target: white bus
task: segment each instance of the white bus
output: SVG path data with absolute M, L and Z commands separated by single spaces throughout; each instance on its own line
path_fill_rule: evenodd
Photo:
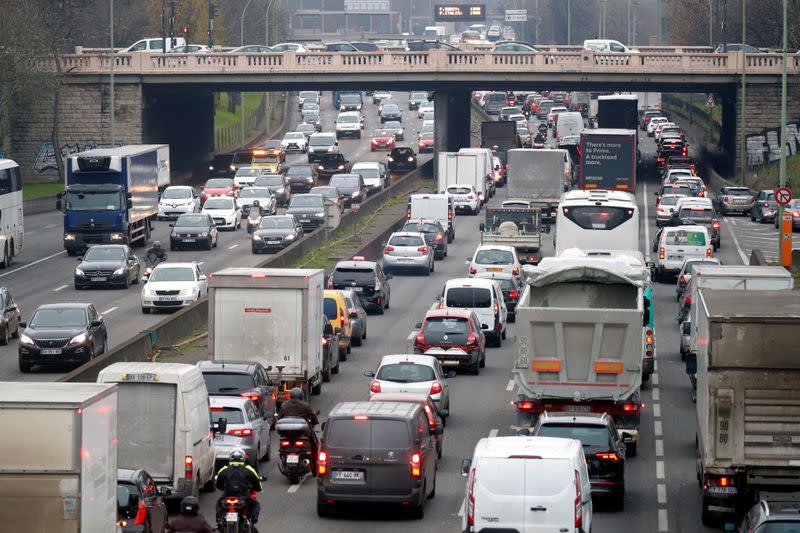
M 24 242 L 23 201 L 22 185 L 19 165 L 14 161 L 7 159 L 0 159 L 0 255 L 0 268 L 5 268 L 11 265 L 14 257 L 22 253 Z
M 629 193 L 621 191 L 591 190 L 575 190 L 564 193 L 557 211 L 555 241 L 556 255 L 570 248 L 577 248 L 583 250 L 636 250 L 640 249 L 639 238 L 639 213 L 635 198 Z

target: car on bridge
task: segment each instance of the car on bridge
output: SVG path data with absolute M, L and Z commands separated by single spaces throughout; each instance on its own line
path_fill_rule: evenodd
M 458 51 L 461 50 L 457 47 L 442 41 L 434 40 L 417 40 L 413 39 L 407 41 L 405 50 L 409 52 L 426 52 L 432 50 Z
M 309 51 L 304 45 L 297 43 L 280 43 L 271 46 L 272 51 L 277 52 L 286 52 L 305 53 Z
M 500 41 L 495 44 L 492 52 L 522 52 L 535 53 L 540 51 L 532 45 L 523 41 Z

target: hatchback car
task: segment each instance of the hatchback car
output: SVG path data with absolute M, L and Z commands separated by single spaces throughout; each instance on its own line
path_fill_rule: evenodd
M 426 312 L 424 320 L 416 325 L 418 332 L 414 339 L 414 353 L 435 356 L 443 366 L 448 368 L 457 367 L 462 368 L 474 375 L 478 375 L 481 368 L 485 367 L 486 350 L 486 339 L 481 329 L 480 322 L 473 311 L 464 309 L 433 309 Z
M 323 196 L 327 202 L 331 203 L 337 207 L 340 213 L 343 213 L 345 209 L 344 196 L 339 192 L 338 188 L 331 186 L 315 186 L 308 192 L 311 194 L 317 194 Z
M 755 205 L 755 196 L 749 188 L 743 187 L 722 187 L 719 191 L 714 199 L 714 204 L 717 210 L 721 215 L 726 216 L 732 213 L 749 214 Z
M 374 393 L 389 392 L 401 392 L 428 393 L 436 405 L 441 409 L 449 409 L 450 404 L 449 389 L 447 378 L 455 377 L 456 373 L 451 371 L 445 372 L 437 358 L 430 355 L 404 354 L 397 355 L 384 355 L 375 371 L 365 371 L 364 376 L 373 378 L 369 386 L 370 398 Z
M 228 229 L 234 231 L 241 227 L 242 213 L 234 198 L 230 197 L 215 197 L 209 199 L 204 203 L 202 213 L 212 217 L 218 229 Z
M 23 373 L 30 372 L 34 365 L 45 366 L 72 364 L 80 365 L 88 362 L 96 356 L 105 353 L 108 345 L 108 335 L 105 321 L 92 304 L 84 303 L 41 304 L 34 312 L 28 322 L 20 322 L 18 326 L 26 329 L 19 335 L 18 356 L 19 370 Z
M 456 213 L 465 212 L 475 215 L 479 213 L 481 205 L 480 197 L 475 189 L 474 185 L 464 184 L 453 184 L 447 186 L 446 190 L 441 193 L 452 198 L 454 208 Z
M 774 190 L 761 190 L 757 195 L 753 207 L 751 208 L 750 215 L 751 221 L 757 221 L 761 223 L 773 222 L 778 212 L 778 204 L 774 197 Z
M 176 185 L 167 187 L 160 196 L 158 207 L 158 220 L 172 218 L 176 218 L 180 215 L 186 213 L 195 213 L 200 211 L 200 199 L 198 194 L 193 187 Z
M 329 181 L 329 185 L 337 188 L 340 193 L 344 196 L 345 207 L 349 207 L 353 204 L 359 204 L 365 201 L 367 197 L 367 188 L 361 175 L 354 173 L 334 173 Z
M 392 172 L 413 170 L 417 168 L 417 159 L 416 155 L 412 149 L 408 147 L 394 147 L 387 156 L 387 162 L 388 170 Z
M 310 136 L 308 140 L 308 148 L 307 155 L 309 163 L 314 163 L 320 160 L 321 155 L 338 152 L 338 142 L 334 133 L 315 133 Z
M 205 185 L 201 186 L 202 192 L 200 195 L 200 201 L 203 205 L 207 199 L 216 196 L 229 196 L 233 197 L 238 196 L 239 188 L 236 184 L 233 179 L 214 178 L 206 181 Z
M 388 130 L 392 131 L 394 138 L 395 142 L 403 141 L 405 137 L 403 125 L 398 121 L 386 121 L 383 126 Z
M 304 124 L 309 124 L 313 126 L 316 133 L 321 132 L 321 122 L 320 115 L 319 111 L 303 111 L 301 115 L 302 120 Z M 313 134 L 309 138 L 309 148 L 311 144 L 310 139 Z
M 117 526 L 122 533 L 161 533 L 165 531 L 168 523 L 168 511 L 164 498 L 171 493 L 168 487 L 162 486 L 160 489 L 147 471 L 117 468 Z
M 278 205 L 287 206 L 291 198 L 291 190 L 286 178 L 281 175 L 264 175 L 256 178 L 252 186 L 268 188 L 270 192 L 275 198 Z
M 292 166 L 287 169 L 285 176 L 289 186 L 290 193 L 301 192 L 308 192 L 317 185 L 317 174 L 313 166 L 308 164 L 298 164 Z
M 657 227 L 661 227 L 665 223 L 669 221 L 672 217 L 679 199 L 686 197 L 685 195 L 669 193 L 671 194 L 665 194 L 661 196 L 656 206 L 656 223 Z
M 271 421 L 264 418 L 252 401 L 246 397 L 209 395 L 209 407 L 211 414 L 212 424 L 216 424 L 223 418 L 227 420 L 226 434 L 214 434 L 215 462 L 215 470 L 226 464 L 230 461 L 229 456 L 234 449 L 241 449 L 244 453 L 246 462 L 256 470 L 260 461 L 269 459 L 271 452 L 270 425 Z
M 428 102 L 428 93 L 424 91 L 417 91 L 410 93 L 408 100 L 408 110 L 415 110 L 419 108 L 423 104 Z
M 469 276 L 473 277 L 480 272 L 484 272 L 497 273 L 504 272 L 516 277 L 520 276 L 520 271 L 521 265 L 517 257 L 515 248 L 510 246 L 498 245 L 479 245 L 470 260 L 469 269 Z
M 371 193 L 379 191 L 389 186 L 389 178 L 386 166 L 381 162 L 359 162 L 352 165 L 351 173 L 360 175 L 362 178 L 367 188 L 367 193 Z
M 383 249 L 383 267 L 386 272 L 407 271 L 411 270 L 419 272 L 427 276 L 434 271 L 434 253 L 432 249 L 427 243 L 424 234 L 417 232 L 393 232 Z
M 78 258 L 79 264 L 74 273 L 74 286 L 76 290 L 90 287 L 105 286 L 114 286 L 128 289 L 131 284 L 139 284 L 140 266 L 140 261 L 133 251 L 126 245 L 94 245 L 89 247 L 83 256 Z
M 316 169 L 320 176 L 330 177 L 336 174 L 345 173 L 349 172 L 350 163 L 342 153 L 331 153 L 329 154 L 323 154 L 318 157 Z
M 189 305 L 206 296 L 208 292 L 208 284 L 207 277 L 197 262 L 188 262 L 184 263 L 160 263 L 153 270 L 142 289 L 141 302 L 142 312 L 146 314 L 152 310 L 163 309 L 178 309 Z
M 381 123 L 384 123 L 388 121 L 402 122 L 403 114 L 402 110 L 397 104 L 391 103 L 385 103 L 382 107 L 380 118 Z
M 357 292 L 349 290 L 340 290 L 345 298 L 345 302 L 349 313 L 352 330 L 351 342 L 352 346 L 361 346 L 363 341 L 367 336 L 367 314 L 359 299 Z
M 739 533 L 789 533 L 800 529 L 800 505 L 794 501 L 777 501 L 759 500 L 747 513 L 742 520 L 741 524 L 735 532 Z
M 324 224 L 326 215 L 326 200 L 321 194 L 300 194 L 294 195 L 285 214 L 294 216 L 297 221 L 302 225 L 304 231 L 311 232 Z
M 277 411 L 277 386 L 280 382 L 276 379 L 270 378 L 268 370 L 259 362 L 230 360 L 221 361 L 213 360 L 204 360 L 197 363 L 203 375 L 207 391 L 210 396 L 227 396 L 248 398 L 253 402 L 264 418 L 274 425 L 275 418 Z
M 171 229 L 170 236 L 170 250 L 174 251 L 180 248 L 194 247 L 201 246 L 208 250 L 217 246 L 218 232 L 215 222 L 211 216 L 203 213 L 197 214 L 186 214 L 179 216 L 175 223 L 170 225 Z
M 391 274 L 385 273 L 381 265 L 373 261 L 366 261 L 361 256 L 350 260 L 338 262 L 329 276 L 327 285 L 328 289 L 348 289 L 356 293 L 365 309 L 377 312 L 379 314 L 383 314 L 385 309 L 389 308 L 391 293 L 389 281 L 392 277 Z
M 247 217 L 252 214 L 254 216 L 262 216 L 273 215 L 277 213 L 277 202 L 270 188 L 258 186 L 251 186 L 243 188 L 237 202 L 237 206 L 241 209 L 243 217 Z M 255 202 L 259 202 L 257 208 L 255 208 Z M 249 221 L 248 223 L 248 231 L 249 229 Z
M 234 182 L 240 189 L 243 187 L 252 186 L 256 178 L 265 174 L 265 170 L 263 168 L 251 167 L 240 167 L 236 172 L 234 178 Z
M 312 124 L 304 123 L 300 123 L 302 124 L 298 124 L 294 131 L 298 132 L 303 133 L 307 140 L 313 133 L 317 132 L 316 127 Z
M 230 153 L 225 154 L 218 154 L 209 162 L 208 169 L 208 178 L 231 178 L 236 169 L 232 165 L 234 154 Z
M 418 145 L 418 149 L 419 153 L 434 152 L 435 142 L 434 132 L 421 132 L 419 138 Z
M 389 129 L 380 128 L 381 129 L 374 129 L 370 136 L 370 148 L 372 152 L 379 150 L 392 150 L 395 146 L 395 138 L 394 131 Z
M 276 252 L 281 250 L 300 240 L 304 233 L 302 225 L 291 215 L 276 215 L 264 217 L 261 219 L 253 234 L 251 242 L 251 250 L 253 254 L 258 254 L 266 252 Z
M 434 259 L 444 259 L 448 253 L 448 246 L 447 232 L 438 220 L 428 219 L 418 219 L 414 220 L 408 220 L 401 230 L 403 232 L 418 232 L 424 235 L 426 243 L 433 251 L 434 255 Z

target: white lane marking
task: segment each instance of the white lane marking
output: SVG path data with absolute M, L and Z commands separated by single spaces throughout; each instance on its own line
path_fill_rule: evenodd
M 512 378 L 508 383 L 506 389 L 506 391 L 512 391 L 514 386 L 514 381 Z
M 659 457 L 663 457 L 664 455 L 664 451 L 663 440 L 661 439 L 656 439 L 655 442 L 656 456 Z
M 664 479 L 665 477 L 665 465 L 664 461 L 660 460 L 659 460 L 657 461 L 656 462 L 656 475 L 657 479 Z
M 668 532 L 668 514 L 667 509 L 658 509 L 658 532 Z
M 464 505 L 464 501 L 462 498 L 457 515 L 459 517 L 463 517 L 464 513 L 464 509 L 465 503 Z
M 301 478 L 299 483 L 294 485 L 292 485 L 288 488 L 287 493 L 293 493 L 297 492 L 304 482 L 310 475 L 311 474 L 306 474 Z
M 229 245 L 228 249 L 233 249 L 239 246 L 239 244 L 234 244 L 230 246 Z
M 654 421 L 655 436 L 660 438 L 663 434 L 662 422 L 660 421 Z
M 119 308 L 116 306 L 115 306 L 101 312 L 102 315 L 105 315 L 110 313 L 114 311 Z
M 496 437 L 498 435 L 499 429 L 495 428 L 493 429 L 491 429 L 489 433 L 489 437 L 492 438 Z
M 13 274 L 17 272 L 31 267 L 35 265 L 50 259 L 66 253 L 66 250 L 62 250 L 62 251 L 55 253 L 40 259 L 28 264 L 22 266 L 13 270 L 0 275 L 0 278 Z
M 645 248 L 646 252 L 645 257 L 648 262 L 650 261 L 650 241 L 649 224 L 648 201 L 649 197 L 647 187 L 647 183 L 645 182 L 643 183 L 644 191 L 644 196 L 643 200 L 644 208 L 644 216 L 645 244 Z
M 660 404 L 656 402 L 653 406 L 653 412 L 654 418 L 661 418 L 661 409 Z
M 653 386 L 657 386 L 659 383 L 658 373 L 653 373 L 651 377 L 651 381 Z
M 652 390 L 652 400 L 654 401 L 658 401 L 660 398 L 660 389 L 657 387 L 653 387 Z
M 44 228 L 41 229 L 49 229 L 57 227 L 57 224 L 48 224 L 42 227 Z
M 657 486 L 657 492 L 658 504 L 662 505 L 666 504 L 667 500 L 666 491 L 666 485 L 660 482 Z
M 658 360 L 654 358 L 653 363 L 654 368 L 653 369 L 654 373 L 657 373 L 658 371 Z
M 747 256 L 740 245 L 738 240 L 736 236 L 736 232 L 731 228 L 729 228 L 729 232 L 732 239 L 738 252 L 742 262 L 744 265 L 748 265 L 749 263 Z
M 64 284 L 52 290 L 55 292 L 61 291 L 62 290 L 70 286 L 68 284 Z

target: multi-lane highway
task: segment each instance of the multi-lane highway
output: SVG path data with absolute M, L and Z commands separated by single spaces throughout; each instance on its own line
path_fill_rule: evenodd
M 25 217 L 25 253 L 18 257 L 10 270 L 0 271 L 0 285 L 8 287 L 17 301 L 25 320 L 40 304 L 66 302 L 92 302 L 101 313 L 108 325 L 110 348 L 163 319 L 165 315 L 142 315 L 140 304 L 141 285 L 134 285 L 127 290 L 113 289 L 75 290 L 73 286 L 73 272 L 77 265 L 76 258 L 67 256 L 63 249 L 62 213 L 57 211 Z M 199 261 L 206 272 L 213 272 L 227 266 L 252 266 L 264 260 L 265 256 L 251 254 L 249 233 L 243 228 L 234 232 L 220 230 L 218 247 L 210 251 L 191 251 L 169 252 L 169 261 Z M 340 151 L 353 163 L 364 161 L 386 161 L 386 152 L 370 152 L 369 136 L 373 129 L 380 127 L 380 120 L 376 108 L 367 97 L 364 113 L 366 120 L 361 140 L 342 138 L 339 143 Z M 16 380 L 39 381 L 56 379 L 70 368 L 35 368 L 32 374 L 21 374 L 18 368 L 16 340 L 0 348 L 0 380 Z M 397 144 L 416 148 L 416 132 L 421 125 L 416 112 L 405 111 L 404 115 L 405 141 Z M 322 131 L 333 131 L 338 111 L 333 108 L 330 93 L 324 93 L 321 104 Z M 170 221 L 156 222 L 152 240 L 160 240 L 165 247 L 169 246 Z M 288 109 L 286 128 L 291 132 L 301 120 L 293 96 Z M 306 163 L 306 154 L 288 154 L 286 160 L 287 165 Z M 407 92 L 398 92 L 393 96 L 402 109 L 407 109 Z M 206 175 L 193 176 L 192 185 L 203 185 Z M 424 153 L 420 158 L 420 165 L 431 157 Z M 146 249 L 139 248 L 136 253 L 142 258 Z

